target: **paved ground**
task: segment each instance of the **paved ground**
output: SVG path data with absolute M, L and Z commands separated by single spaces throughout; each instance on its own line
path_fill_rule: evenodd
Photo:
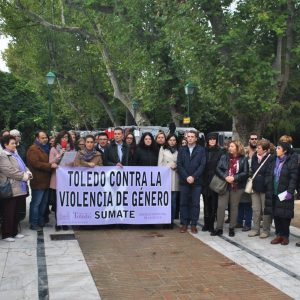
M 179 233 L 178 228 L 171 230 L 165 230 L 156 228 L 146 229 L 130 228 L 121 230 L 117 228 L 106 228 L 98 230 L 82 231 L 77 231 L 76 235 L 102 299 L 109 299 L 113 300 L 122 299 L 163 299 L 167 300 L 180 299 L 184 300 L 191 299 L 289 299 L 289 297 L 259 278 L 217 252 L 191 235 Z
M 72 300 L 76 299 L 92 300 L 103 299 L 114 300 L 139 299 L 161 299 L 165 300 L 178 299 L 287 299 L 291 298 L 300 299 L 300 248 L 295 247 L 295 242 L 300 240 L 300 228 L 291 227 L 291 242 L 289 246 L 270 245 L 271 236 L 265 240 L 257 238 L 248 238 L 246 233 L 237 230 L 235 238 L 229 238 L 226 229 L 223 237 L 212 237 L 207 233 L 200 232 L 196 235 L 180 234 L 177 228 L 170 230 L 153 227 L 130 227 L 126 229 L 118 227 L 102 227 L 96 230 L 79 230 L 75 232 L 78 240 L 53 241 L 49 236 L 57 234 L 53 228 L 46 228 L 39 234 L 28 229 L 28 221 L 24 220 L 22 228 L 26 237 L 11 244 L 0 240 L 0 299 L 19 300 L 51 299 Z M 300 226 L 300 201 L 297 201 L 294 225 Z M 60 234 L 72 234 L 71 230 Z

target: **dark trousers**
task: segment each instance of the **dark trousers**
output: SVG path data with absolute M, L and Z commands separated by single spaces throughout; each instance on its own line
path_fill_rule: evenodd
M 237 223 L 243 225 L 243 221 L 245 221 L 244 224 L 244 226 L 251 228 L 252 218 L 252 204 L 249 202 L 240 202 L 239 205 L 238 212 L 238 216 Z
M 19 197 L 14 197 L 10 198 L 2 199 L 2 207 L 3 211 L 2 220 L 2 224 L 1 228 L 2 232 L 2 237 L 3 239 L 16 236 L 18 233 L 18 225 L 19 221 L 18 210 L 18 201 L 22 200 L 25 196 L 17 196 Z
M 289 236 L 289 228 L 291 221 L 291 219 L 290 218 L 286 218 L 274 217 L 274 220 L 276 232 L 277 235 L 280 236 L 288 238 Z
M 210 190 L 206 191 L 208 192 L 203 193 L 204 209 L 204 224 L 210 231 L 214 230 L 214 222 L 215 222 L 218 205 L 218 194 Z
M 200 204 L 201 186 L 189 185 L 181 185 L 180 188 L 180 214 L 181 224 L 184 225 L 188 225 L 191 223 L 192 226 L 196 226 L 199 219 L 200 208 Z

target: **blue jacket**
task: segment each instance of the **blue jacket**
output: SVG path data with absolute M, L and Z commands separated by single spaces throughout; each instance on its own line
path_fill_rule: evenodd
M 178 152 L 177 163 L 177 169 L 180 179 L 180 185 L 189 185 L 186 180 L 189 176 L 193 176 L 195 180 L 194 181 L 194 185 L 201 185 L 201 177 L 203 173 L 206 163 L 206 157 L 205 150 L 202 146 L 196 145 L 193 150 L 192 155 L 190 153 L 188 146 L 184 146 L 180 148 Z

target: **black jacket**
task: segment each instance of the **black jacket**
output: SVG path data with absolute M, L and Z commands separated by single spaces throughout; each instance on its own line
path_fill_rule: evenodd
M 237 188 L 240 189 L 244 189 L 247 181 L 249 170 L 248 158 L 244 156 L 240 156 L 239 159 L 239 166 L 237 174 L 234 175 L 234 180 L 237 184 Z M 221 179 L 225 180 L 229 173 L 229 165 L 230 157 L 228 153 L 222 155 L 217 165 L 216 171 L 216 175 L 218 175 Z
M 106 148 L 104 152 L 104 165 L 107 166 L 114 166 L 118 163 L 120 162 L 118 154 L 117 143 L 116 145 L 115 141 L 112 141 Z M 128 164 L 128 160 L 129 150 L 127 145 L 123 140 L 122 145 L 122 154 L 123 152 L 121 164 L 124 166 L 127 166 Z
M 138 147 L 135 154 L 134 159 L 134 165 L 139 166 L 157 166 L 158 164 L 158 149 L 154 149 L 150 147 Z
M 267 159 L 267 160 L 264 164 L 260 169 L 253 180 L 253 190 L 256 192 L 260 193 L 264 193 L 266 192 L 265 179 L 267 171 L 269 167 L 269 166 L 274 159 L 274 155 L 270 155 L 268 158 L 268 153 L 259 164 L 258 159 L 256 152 L 252 157 L 251 164 L 252 176 L 256 172 L 260 165 Z
M 294 214 L 294 199 L 288 200 L 280 201 L 274 190 L 274 171 L 276 164 L 276 157 L 270 164 L 266 176 L 266 193 L 265 208 L 264 213 L 267 215 L 271 215 L 276 217 L 287 218 L 293 218 Z M 287 191 L 293 195 L 297 186 L 298 172 L 298 164 L 292 155 L 288 155 L 282 167 L 279 179 L 278 190 L 278 194 Z
M 222 149 L 219 147 L 207 147 L 206 149 L 205 147 L 206 159 L 206 163 L 203 175 L 203 186 L 207 188 L 215 174 L 215 171 L 219 160 L 223 153 Z
M 206 158 L 205 151 L 203 147 L 198 145 L 195 145 L 191 156 L 188 146 L 184 146 L 179 148 L 177 159 L 177 170 L 180 177 L 180 185 L 190 185 L 186 180 L 189 176 L 194 176 L 194 185 L 201 185 L 201 179 L 205 166 L 206 162 Z

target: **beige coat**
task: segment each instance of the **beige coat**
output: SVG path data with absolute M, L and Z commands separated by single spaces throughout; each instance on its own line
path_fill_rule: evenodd
M 177 166 L 177 159 L 178 151 L 174 152 L 176 153 L 171 153 L 170 150 L 166 149 L 162 149 L 164 148 L 162 146 L 160 149 L 158 161 L 158 166 L 166 166 L 168 167 Z M 179 177 L 177 171 L 172 169 L 172 181 L 171 191 L 179 191 Z
M 27 193 L 27 191 L 22 191 L 21 185 L 21 181 L 28 181 L 29 177 L 27 173 L 20 170 L 20 168 L 18 162 L 10 153 L 3 150 L 0 154 L 0 180 L 1 184 L 5 183 L 8 177 L 11 181 L 13 197 L 19 196 L 28 194 Z

